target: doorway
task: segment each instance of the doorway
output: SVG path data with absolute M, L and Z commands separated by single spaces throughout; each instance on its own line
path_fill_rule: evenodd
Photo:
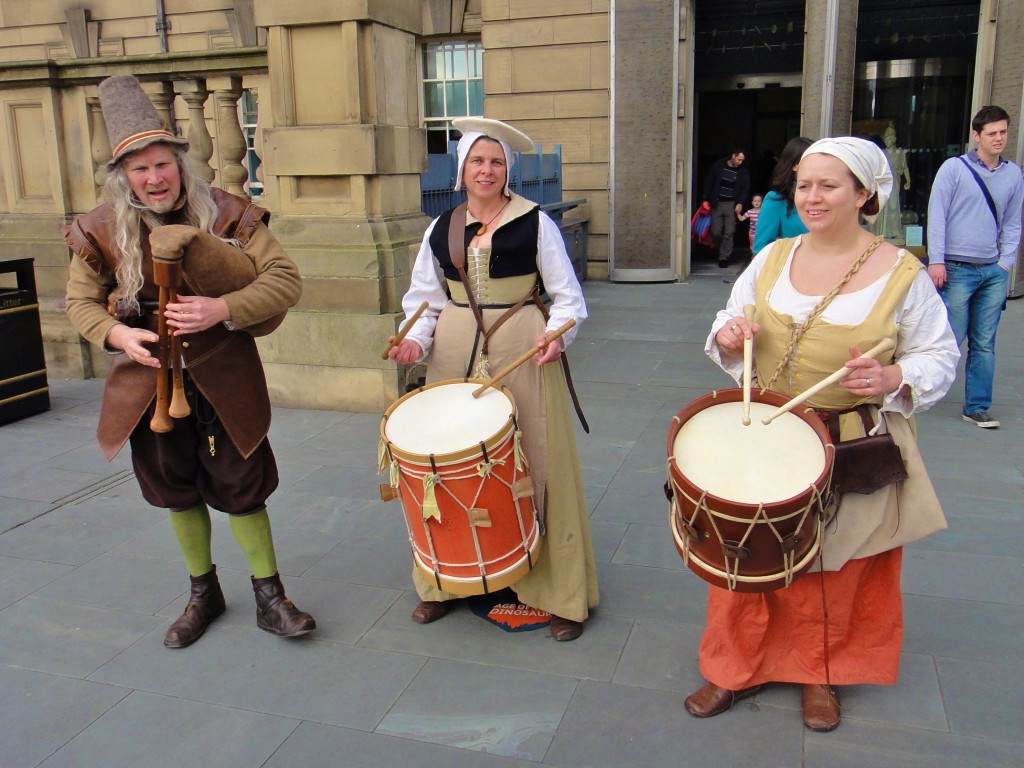
M 750 193 L 765 195 L 769 189 L 771 175 L 778 155 L 788 140 L 800 134 L 801 100 L 800 76 L 780 76 L 772 81 L 761 74 L 748 77 L 734 75 L 728 84 L 718 83 L 696 93 L 697 128 L 694 143 L 692 190 L 693 214 L 703 201 L 709 171 L 714 162 L 742 148 L 746 156 L 744 167 L 750 179 Z M 723 271 L 718 267 L 717 250 L 693 242 L 691 252 L 691 272 L 710 273 Z M 738 222 L 735 236 L 735 248 L 729 271 L 735 273 L 751 259 L 748 235 L 748 222 Z

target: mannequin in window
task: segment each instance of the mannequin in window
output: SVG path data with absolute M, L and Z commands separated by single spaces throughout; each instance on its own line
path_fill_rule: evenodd
M 897 188 L 888 200 L 871 229 L 876 234 L 885 236 L 889 241 L 900 244 L 904 243 L 904 233 L 901 217 L 900 196 Z M 896 132 L 894 126 L 891 122 L 883 133 L 884 152 L 889 163 L 893 177 L 897 184 L 902 177 L 904 190 L 910 190 L 910 175 L 907 163 L 905 150 L 896 146 Z

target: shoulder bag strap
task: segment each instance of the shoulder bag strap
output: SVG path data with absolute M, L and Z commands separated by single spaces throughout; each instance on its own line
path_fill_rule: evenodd
M 968 161 L 962 155 L 958 159 L 962 162 L 974 178 L 981 190 L 992 215 L 996 222 L 997 232 L 1001 225 L 995 203 L 984 181 L 977 172 L 973 169 Z
M 565 377 L 566 385 L 571 397 L 575 411 L 585 432 L 589 435 L 590 431 L 589 425 L 585 416 L 571 377 L 571 373 L 567 356 L 563 347 L 560 357 L 560 363 Z M 535 304 L 539 309 L 546 322 L 550 314 L 540 297 L 539 286 L 535 285 L 532 297 Z

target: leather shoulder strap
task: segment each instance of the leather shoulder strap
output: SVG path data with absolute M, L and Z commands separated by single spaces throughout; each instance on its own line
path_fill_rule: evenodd
M 466 262 L 465 230 L 466 226 L 468 205 L 464 203 L 453 209 L 450 219 L 448 235 L 449 254 L 451 262 L 457 269 L 463 270 Z

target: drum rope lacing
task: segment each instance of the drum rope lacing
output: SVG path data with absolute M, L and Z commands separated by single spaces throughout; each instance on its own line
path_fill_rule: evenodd
M 759 503 L 754 517 L 738 518 L 712 509 L 707 502 L 708 491 L 704 490 L 699 499 L 695 499 L 680 488 L 674 483 L 671 470 L 675 458 L 669 457 L 667 461 L 669 487 L 672 491 L 671 512 L 673 521 L 683 521 L 687 535 L 682 538 L 684 564 L 689 565 L 690 553 L 690 532 L 698 530 L 695 524 L 701 512 L 705 513 L 719 541 L 723 543 L 723 557 L 725 564 L 725 577 L 729 590 L 734 590 L 739 581 L 754 581 L 751 577 L 740 576 L 739 571 L 740 557 L 730 557 L 724 545 L 725 541 L 716 520 L 724 520 L 737 523 L 749 523 L 741 540 L 733 543 L 735 548 L 741 549 L 759 524 L 766 524 L 780 546 L 782 551 L 783 569 L 773 577 L 783 576 L 786 588 L 791 585 L 797 566 L 795 548 L 786 549 L 786 538 L 780 534 L 775 524 L 799 515 L 800 519 L 794 528 L 795 532 L 800 531 L 812 509 L 819 510 L 815 531 L 819 552 L 823 536 L 823 524 L 825 498 L 815 484 L 810 484 L 808 488 L 811 495 L 806 506 L 783 516 L 770 517 L 765 509 L 764 503 Z M 686 517 L 679 502 L 680 495 L 694 507 L 692 516 Z
M 426 496 L 428 482 L 436 506 L 436 493 L 442 492 L 471 519 L 471 510 L 476 509 L 487 479 L 498 483 L 508 489 L 515 507 L 521 545 L 532 567 L 532 557 L 530 551 L 530 535 L 524 523 L 521 496 L 517 489 L 523 467 L 517 466 L 511 483 L 491 472 L 491 468 L 505 464 L 508 458 L 517 451 L 514 445 L 488 458 L 486 462 L 478 462 L 462 472 L 442 474 L 435 472 L 425 472 L 419 475 L 410 469 L 400 474 L 396 487 L 404 488 L 410 498 L 416 498 L 411 480 L 420 479 L 424 493 L 424 501 L 420 503 L 423 521 L 435 516 L 426 512 Z M 481 480 L 471 501 L 466 503 L 445 485 L 461 480 L 469 480 L 475 477 Z M 485 573 L 484 566 L 490 565 L 507 556 L 504 552 L 499 558 L 484 560 L 475 526 L 471 521 L 470 527 L 474 540 L 478 564 L 481 568 L 481 575 Z M 435 577 L 442 563 L 437 556 L 430 527 L 424 524 L 424 527 Z M 445 562 L 445 566 L 466 567 L 474 563 Z M 410 529 L 410 542 L 414 551 L 419 551 Z M 440 511 L 435 518 L 441 523 Z M 437 464 L 432 461 L 432 468 L 436 469 Z

